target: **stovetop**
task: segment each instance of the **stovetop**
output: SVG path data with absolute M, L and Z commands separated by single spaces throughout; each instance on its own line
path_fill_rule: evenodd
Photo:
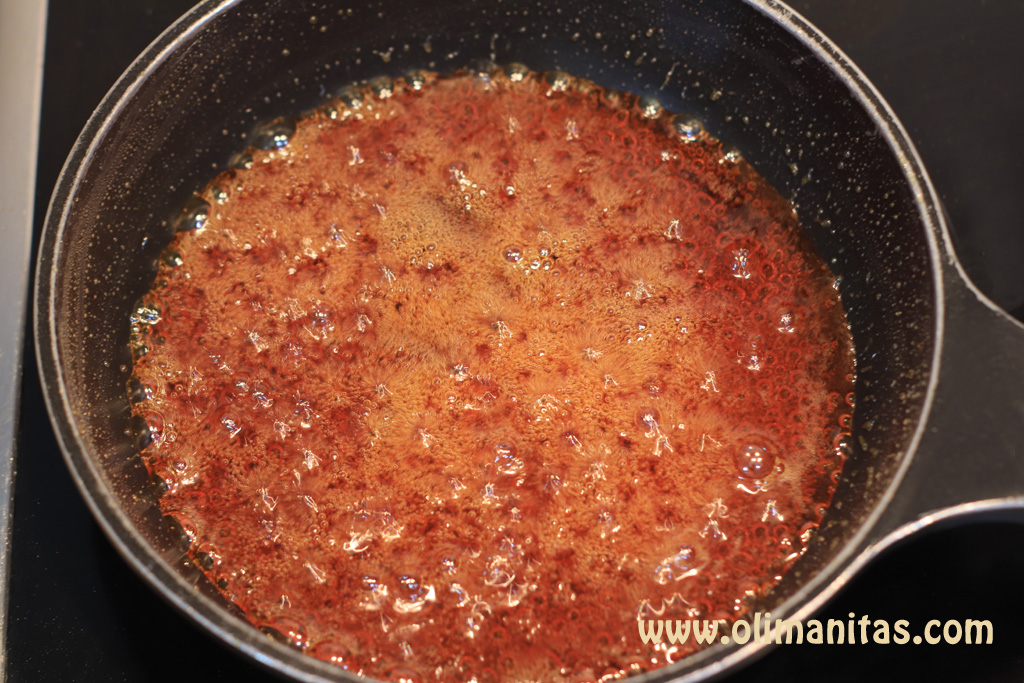
M 950 217 L 962 261 L 978 285 L 1005 309 L 1024 319 L 1024 146 L 1020 123 L 1024 120 L 1024 4 L 1018 0 L 797 0 L 791 4 L 825 32 L 862 68 L 896 111 L 920 151 Z M 114 551 L 92 519 L 66 469 L 45 412 L 30 338 L 26 344 L 20 444 L 17 465 L 7 651 L 9 680 L 16 683 L 62 681 L 257 681 L 277 679 L 210 639 L 148 589 Z M 850 612 L 892 622 L 904 618 L 920 628 L 928 619 L 987 619 L 995 626 L 993 645 L 794 645 L 779 647 L 726 681 L 861 681 L 865 680 L 1024 681 L 1024 524 L 976 521 L 956 528 L 936 531 L 900 545 L 861 573 L 818 617 L 846 620 Z M 160 31 L 191 6 L 189 0 L 50 0 L 35 222 L 37 236 L 59 169 L 91 111 L 124 68 Z

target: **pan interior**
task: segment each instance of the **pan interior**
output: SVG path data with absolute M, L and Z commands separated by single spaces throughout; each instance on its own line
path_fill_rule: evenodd
M 195 576 L 165 527 L 133 442 L 125 386 L 130 369 L 128 317 L 136 301 L 151 286 L 157 257 L 172 235 L 171 222 L 193 193 L 219 172 L 257 124 L 321 104 L 341 85 L 381 75 L 399 76 L 412 68 L 451 71 L 479 59 L 523 63 L 536 70 L 560 69 L 615 89 L 656 96 L 668 110 L 695 114 L 712 134 L 733 145 L 794 205 L 815 248 L 836 275 L 857 351 L 856 408 L 848 461 L 832 507 L 814 543 L 767 601 L 776 607 L 822 573 L 879 505 L 906 453 L 923 409 L 934 350 L 937 310 L 930 230 L 887 131 L 838 74 L 816 52 L 760 8 L 743 2 L 659 1 L 630 3 L 455 2 L 437 6 L 400 0 L 340 10 L 317 2 L 245 0 L 203 5 L 161 39 L 114 89 L 90 124 L 58 186 L 42 245 L 38 292 L 40 358 L 51 408 L 71 466 L 108 531 L 148 578 L 173 599 L 189 600 Z M 216 628 L 244 648 L 271 648 L 248 635 L 249 627 L 208 603 L 201 611 Z M 291 673 L 324 671 L 318 664 L 274 649 Z M 201 589 L 215 602 L 217 592 Z

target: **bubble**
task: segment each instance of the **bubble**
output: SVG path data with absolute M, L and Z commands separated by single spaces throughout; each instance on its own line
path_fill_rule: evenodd
M 195 558 L 195 562 L 197 566 L 204 571 L 210 571 L 214 565 L 214 560 L 210 553 L 206 552 L 197 552 Z
M 523 461 L 517 457 L 517 448 L 512 442 L 506 441 L 501 441 L 495 445 L 494 450 L 495 453 L 494 462 L 495 467 L 499 473 L 512 475 L 518 473 L 523 470 L 524 465 Z
M 161 319 L 161 315 L 159 309 L 154 306 L 146 305 L 139 305 L 135 310 L 131 318 L 131 322 L 139 324 L 152 325 L 159 323 Z
M 368 85 L 371 92 L 380 99 L 386 99 L 392 96 L 394 92 L 394 84 L 392 80 L 386 76 L 380 76 L 371 80 Z
M 172 489 L 171 485 L 163 478 L 158 475 L 154 475 L 151 477 L 154 493 L 158 498 L 162 497 Z
M 347 107 L 354 110 L 358 110 L 362 107 L 364 100 L 363 93 L 355 86 L 349 85 L 340 89 L 337 94 L 338 99 Z
M 186 204 L 175 224 L 175 230 L 178 232 L 184 232 L 203 229 L 207 222 L 210 212 L 210 206 L 206 201 L 199 197 L 193 196 Z
M 376 576 L 370 575 L 364 575 L 362 578 L 362 583 L 364 587 L 376 596 L 383 596 L 387 594 L 387 589 Z
M 235 437 L 241 430 L 240 422 L 236 416 L 232 415 L 224 415 L 221 420 L 222 427 L 228 432 L 230 438 Z
M 154 412 L 149 412 L 144 417 L 145 422 L 149 431 L 155 438 L 159 438 L 163 436 L 165 428 L 165 425 L 163 417 L 160 413 Z
M 504 257 L 506 261 L 513 263 L 517 263 L 523 259 L 523 252 L 521 248 L 517 246 L 508 246 L 504 252 Z
M 654 407 L 644 407 L 639 410 L 636 415 L 636 420 L 637 424 L 648 431 L 652 431 L 658 428 L 658 422 L 660 419 L 660 413 Z
M 405 614 L 418 612 L 429 602 L 435 600 L 435 592 L 433 587 L 423 585 L 419 578 L 412 574 L 402 574 L 397 577 L 395 593 L 394 608 L 397 612 Z
M 640 97 L 637 104 L 642 116 L 648 119 L 652 119 L 657 118 L 661 113 L 663 108 L 658 98 L 648 95 Z
M 695 560 L 696 554 L 693 547 L 689 545 L 683 545 L 673 556 L 666 558 L 655 568 L 655 580 L 660 584 L 664 585 L 671 581 L 678 581 L 696 574 L 700 569 Z
M 162 262 L 169 267 L 180 267 L 184 262 L 179 252 L 172 250 L 166 250 L 162 256 Z
M 743 158 L 738 148 L 732 145 L 723 145 L 722 150 L 722 161 L 728 163 L 737 163 Z
M 691 115 L 685 114 L 679 114 L 673 118 L 672 123 L 674 131 L 683 142 L 692 142 L 697 140 L 704 132 L 704 128 L 701 122 L 696 118 Z
M 254 161 L 252 155 L 246 152 L 242 152 L 234 155 L 230 158 L 228 165 L 232 168 L 238 170 L 247 170 L 252 168 Z
M 544 80 L 550 87 L 550 92 L 563 92 L 569 89 L 573 78 L 567 73 L 560 71 L 549 71 L 544 73 Z
M 504 588 L 509 586 L 514 581 L 516 574 L 509 565 L 509 561 L 505 557 L 499 556 L 493 556 L 489 558 L 483 575 L 484 579 L 484 583 L 490 586 Z
M 314 646 L 309 652 L 315 658 L 330 662 L 343 668 L 349 668 L 349 665 L 353 658 L 353 654 L 350 648 L 338 643 L 329 641 L 321 641 Z
M 737 249 L 732 252 L 733 262 L 730 268 L 733 276 L 740 279 L 749 279 L 751 276 L 749 265 L 750 251 L 747 249 Z
M 384 677 L 387 680 L 393 681 L 396 683 L 422 683 L 423 679 L 417 672 L 405 667 L 398 666 L 391 668 L 385 672 Z
M 526 78 L 530 71 L 528 67 L 520 63 L 514 62 L 505 66 L 504 70 L 509 79 L 514 82 L 520 82 Z
M 779 332 L 791 333 L 795 331 L 794 322 L 794 318 L 793 314 L 789 312 L 786 312 L 780 315 L 778 326 L 777 328 Z
M 486 80 L 496 72 L 497 68 L 496 64 L 492 61 L 488 59 L 476 59 L 471 61 L 468 70 L 473 75 Z
M 287 617 L 282 617 L 260 624 L 259 630 L 276 642 L 289 646 L 301 651 L 305 650 L 308 644 L 308 640 L 305 628 L 297 621 Z
M 734 462 L 740 473 L 740 477 L 748 479 L 762 479 L 771 473 L 773 469 L 775 458 L 772 452 L 764 443 L 751 443 L 738 448 L 734 456 Z
M 836 455 L 842 458 L 849 458 L 853 453 L 853 447 L 851 434 L 847 432 L 841 432 L 833 438 L 833 448 Z
M 421 587 L 418 578 L 410 574 L 398 575 L 398 582 L 399 590 L 396 594 L 409 598 L 416 598 L 420 593 Z
M 131 401 L 137 404 L 149 400 L 153 397 L 155 390 L 153 386 L 147 382 L 145 382 L 134 376 L 129 382 L 129 392 Z
M 333 330 L 334 326 L 331 319 L 332 311 L 328 306 L 321 304 L 313 309 L 310 315 L 310 324 L 314 331 L 318 335 Z
M 167 515 L 162 518 L 171 538 L 177 547 L 183 551 L 187 551 L 193 541 L 196 533 L 194 524 L 186 518 L 173 515 Z
M 405 78 L 407 84 L 415 91 L 420 91 L 426 83 L 426 75 L 421 71 L 415 70 L 408 73 Z
M 265 151 L 269 151 L 285 147 L 289 144 L 291 137 L 296 133 L 296 123 L 294 119 L 286 118 L 274 121 L 257 128 L 253 133 L 250 140 L 253 146 Z
M 138 451 L 142 451 L 151 445 L 159 436 L 159 431 L 155 432 L 151 430 L 150 425 L 144 417 L 140 416 L 134 416 L 131 421 L 130 425 L 130 430 L 133 436 L 135 445 Z

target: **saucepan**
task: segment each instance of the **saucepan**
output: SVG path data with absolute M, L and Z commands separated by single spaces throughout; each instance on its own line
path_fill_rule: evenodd
M 349 674 L 271 640 L 248 624 L 187 560 L 164 522 L 133 438 L 125 386 L 131 366 L 128 319 L 134 303 L 152 285 L 157 257 L 172 237 L 174 217 L 262 123 L 324 103 L 338 88 L 355 81 L 417 69 L 452 71 L 480 59 L 567 71 L 611 88 L 657 97 L 668 110 L 695 115 L 716 136 L 735 147 L 795 206 L 811 243 L 835 274 L 856 347 L 856 405 L 845 467 L 831 506 L 804 554 L 758 607 L 797 620 L 811 616 L 863 566 L 894 542 L 934 523 L 976 513 L 1011 517 L 1024 508 L 1024 460 L 1016 452 L 1024 437 L 1024 331 L 969 284 L 952 249 L 940 204 L 908 136 L 878 93 L 839 49 L 782 3 L 771 0 L 652 0 L 636 2 L 556 0 L 549 2 L 458 0 L 442 5 L 397 0 L 349 5 L 326 0 L 222 0 L 201 3 L 163 34 L 126 72 L 90 119 L 59 178 L 42 236 L 35 288 L 37 353 L 47 404 L 68 465 L 100 525 L 130 565 L 162 596 L 232 647 L 277 671 L 302 681 L 357 680 Z M 767 646 L 757 641 L 716 645 L 636 680 L 705 680 L 751 659 Z

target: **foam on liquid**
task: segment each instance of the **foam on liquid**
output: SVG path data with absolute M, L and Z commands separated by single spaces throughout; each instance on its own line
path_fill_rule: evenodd
M 294 127 L 278 125 L 241 168 L 220 175 L 187 212 L 151 291 L 133 317 L 135 414 L 145 422 L 143 455 L 162 492 L 161 507 L 186 533 L 194 560 L 255 625 L 311 654 L 370 676 L 402 680 L 589 680 L 656 668 L 693 650 L 645 646 L 637 636 L 636 617 L 735 619 L 797 559 L 832 494 L 843 456 L 836 444 L 848 429 L 853 366 L 849 332 L 830 275 L 801 235 L 793 210 L 736 153 L 728 154 L 692 119 L 561 74 L 547 78 L 516 68 L 490 74 L 421 75 L 379 87 L 352 90 Z

